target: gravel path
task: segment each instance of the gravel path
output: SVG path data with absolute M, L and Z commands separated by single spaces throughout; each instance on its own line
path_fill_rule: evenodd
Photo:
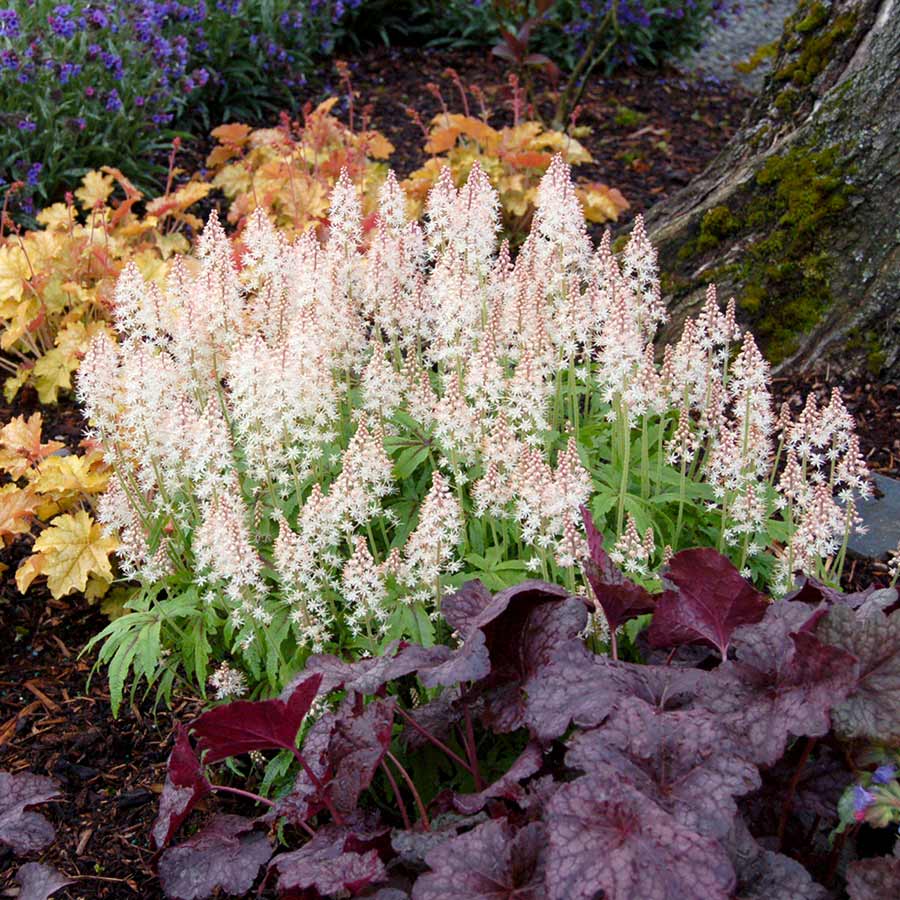
M 735 72 L 733 65 L 749 58 L 759 46 L 774 41 L 781 35 L 784 19 L 795 9 L 797 0 L 744 0 L 742 13 L 724 28 L 715 28 L 710 34 L 703 48 L 683 64 L 687 70 L 704 74 L 723 80 L 736 80 L 751 91 L 759 90 L 770 64 L 765 62 L 750 74 Z

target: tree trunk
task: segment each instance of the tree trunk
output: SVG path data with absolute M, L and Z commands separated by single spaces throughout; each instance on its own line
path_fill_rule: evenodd
M 717 282 L 721 298 L 735 295 L 742 321 L 753 329 L 777 369 L 807 369 L 829 362 L 895 376 L 900 370 L 900 0 L 800 0 L 778 43 L 773 70 L 734 139 L 701 175 L 679 193 L 653 210 L 646 225 L 660 252 L 660 267 L 674 329 L 700 305 L 707 282 Z

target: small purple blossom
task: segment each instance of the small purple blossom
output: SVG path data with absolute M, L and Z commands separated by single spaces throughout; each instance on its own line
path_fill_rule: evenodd
M 886 784 L 893 780 L 897 774 L 897 769 L 894 765 L 887 764 L 879 766 L 872 775 L 872 782 L 876 784 Z
M 868 791 L 861 785 L 856 785 L 854 788 L 853 800 L 854 798 L 854 808 L 857 815 L 864 813 L 866 809 L 876 801 L 875 795 Z
M 109 93 L 106 100 L 105 105 L 106 110 L 111 111 L 118 111 L 122 109 L 122 101 L 117 91 L 114 87 Z
M 31 186 L 37 186 L 40 174 L 43 167 L 42 163 L 38 162 L 34 162 L 29 168 L 26 179 L 27 183 Z
M 18 130 L 26 132 L 34 132 L 38 126 L 31 119 L 27 117 L 18 122 Z
M 4 36 L 10 38 L 15 38 L 19 36 L 21 27 L 20 23 L 19 16 L 15 9 L 2 9 L 0 12 L 0 36 Z

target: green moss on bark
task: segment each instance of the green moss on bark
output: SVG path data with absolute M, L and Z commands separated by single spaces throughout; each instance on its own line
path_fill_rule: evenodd
M 744 317 L 765 348 L 770 361 L 779 362 L 797 350 L 800 336 L 815 326 L 833 301 L 829 280 L 834 261 L 830 252 L 831 238 L 847 207 L 852 188 L 841 165 L 839 148 L 794 147 L 782 155 L 769 158 L 756 175 L 749 189 L 736 199 L 734 211 L 720 205 L 706 212 L 694 237 L 684 244 L 678 254 L 680 260 L 696 263 L 719 248 L 727 237 L 729 246 L 739 246 L 738 261 L 704 272 L 704 280 L 728 280 L 736 285 L 736 295 Z

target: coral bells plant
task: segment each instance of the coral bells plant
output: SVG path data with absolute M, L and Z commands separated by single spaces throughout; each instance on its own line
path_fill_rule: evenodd
M 373 653 L 399 637 L 430 644 L 447 636 L 440 612 L 444 592 L 474 575 L 498 590 L 533 572 L 578 592 L 586 545 L 581 507 L 587 505 L 619 565 L 653 588 L 659 565 L 682 547 L 713 544 L 748 576 L 786 587 L 800 564 L 824 579 L 836 577 L 865 476 L 850 422 L 836 397 L 825 412 L 794 423 L 775 417 L 767 387 L 767 367 L 749 334 L 739 335 L 731 302 L 723 313 L 711 288 L 705 307 L 656 363 L 652 340 L 666 313 L 660 299 L 656 258 L 639 218 L 620 260 L 612 254 L 608 236 L 593 249 L 566 164 L 557 156 L 540 184 L 532 229 L 514 260 L 497 241 L 500 203 L 485 174 L 476 164 L 460 190 L 446 169 L 429 195 L 424 226 L 406 219 L 406 197 L 391 174 L 381 189 L 377 223 L 363 251 L 360 199 L 346 174 L 335 184 L 325 239 L 309 231 L 290 242 L 259 209 L 249 217 L 237 256 L 215 216 L 209 219 L 193 259 L 176 259 L 163 287 L 146 282 L 134 266 L 123 271 L 114 298 L 118 344 L 103 332 L 92 341 L 79 371 L 78 390 L 95 437 L 115 472 L 98 517 L 119 540 L 121 571 L 143 585 L 130 610 L 102 633 L 101 661 L 110 663 L 116 704 L 129 667 L 167 691 L 181 673 L 205 684 L 211 658 L 246 673 L 249 686 L 280 687 L 310 653 L 327 648 Z M 597 620 L 597 641 L 611 640 Z
M 493 595 L 475 580 L 445 599 L 444 614 L 458 636 L 453 646 L 392 645 L 381 657 L 349 661 L 330 654 L 316 655 L 276 699 L 221 704 L 178 730 L 152 832 L 163 891 L 170 898 L 263 894 L 281 897 L 484 898 L 727 900 L 754 897 L 776 900 L 895 897 L 900 889 L 900 859 L 895 831 L 899 792 L 896 753 L 873 755 L 862 742 L 895 746 L 900 725 L 900 623 L 893 588 L 846 595 L 808 579 L 794 595 L 774 604 L 744 581 L 724 557 L 705 547 L 674 556 L 666 622 L 653 622 L 661 653 L 640 663 L 592 654 L 582 639 L 590 613 L 583 600 L 554 585 L 530 580 Z M 683 626 L 719 611 L 723 583 L 741 599 L 718 623 L 716 643 L 730 648 L 730 659 L 691 645 L 698 638 Z M 221 806 L 200 830 L 170 845 L 198 805 L 214 801 Z M 265 760 L 281 777 L 259 779 Z M 607 566 L 595 544 L 590 562 Z M 215 765 L 232 756 L 230 775 Z

